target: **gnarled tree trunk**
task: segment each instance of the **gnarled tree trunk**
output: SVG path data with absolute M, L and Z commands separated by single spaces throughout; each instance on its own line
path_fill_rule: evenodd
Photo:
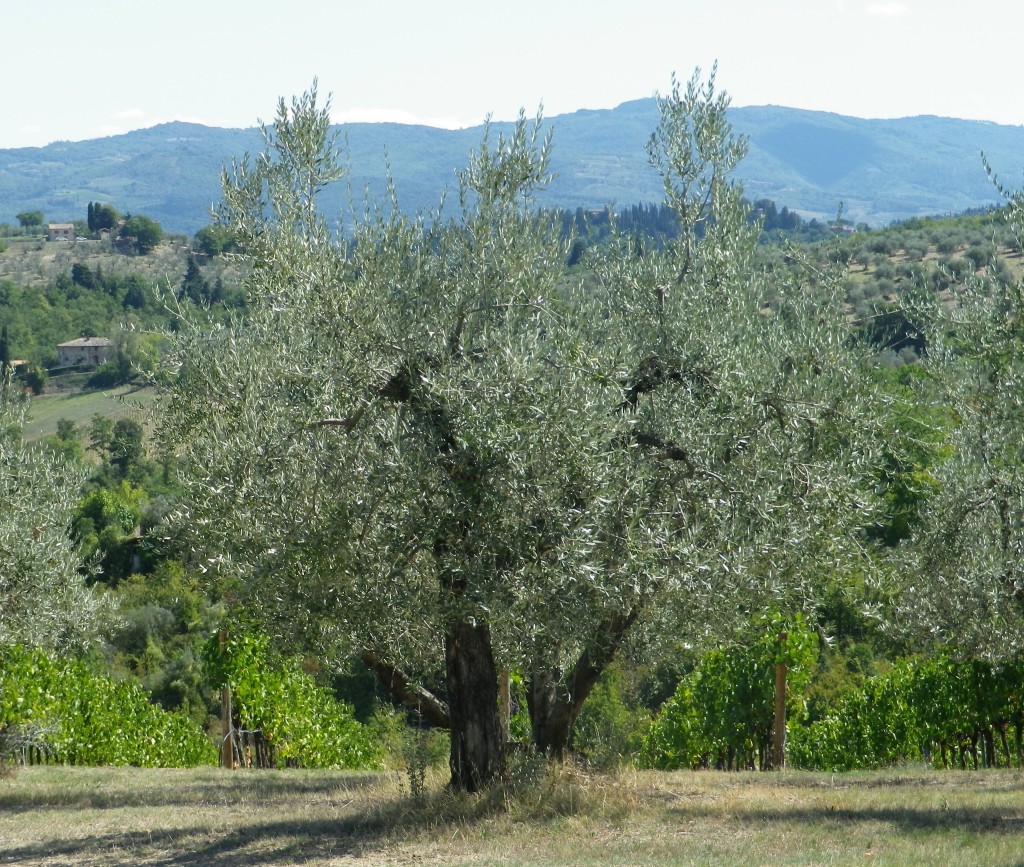
M 582 706 L 606 668 L 614 659 L 626 634 L 639 615 L 640 608 L 636 607 L 627 613 L 616 612 L 602 622 L 590 647 L 584 650 L 570 672 L 563 677 L 560 672 L 535 670 L 530 672 L 527 685 L 527 699 L 531 722 L 531 731 L 535 750 L 561 760 L 569 747 L 573 724 Z
M 445 653 L 451 745 L 450 763 L 452 788 L 475 793 L 488 785 L 501 771 L 503 752 L 498 703 L 498 678 L 492 650 L 489 628 L 486 623 L 460 620 L 453 624 L 445 638 Z
M 576 703 L 567 696 L 558 696 L 559 679 L 557 673 L 541 672 L 533 672 L 528 679 L 527 688 L 527 701 L 531 724 L 531 733 L 534 749 L 553 758 L 563 759 L 567 748 L 576 710 L 582 702 Z

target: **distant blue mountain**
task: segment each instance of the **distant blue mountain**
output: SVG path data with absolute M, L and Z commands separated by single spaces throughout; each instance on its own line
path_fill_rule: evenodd
M 1009 186 L 1020 186 L 1024 172 L 1024 127 L 925 116 L 893 120 L 868 120 L 774 106 L 732 108 L 730 116 L 735 129 L 749 138 L 750 149 L 736 176 L 750 199 L 768 198 L 807 217 L 833 218 L 842 204 L 845 218 L 875 226 L 914 216 L 937 215 L 991 205 L 999 200 L 982 167 L 982 152 Z M 85 218 L 88 201 L 112 203 L 121 211 L 149 215 L 170 231 L 193 233 L 209 221 L 210 209 L 220 196 L 220 170 L 234 157 L 259 151 L 261 143 L 257 129 L 223 129 L 176 122 L 118 136 L 79 142 L 59 142 L 40 148 L 0 149 L 0 222 L 14 223 L 16 212 L 41 209 L 49 222 Z M 661 200 L 660 180 L 646 162 L 645 145 L 658 120 L 655 100 L 642 98 L 609 110 L 584 110 L 551 118 L 555 142 L 553 166 L 558 176 L 543 196 L 543 204 L 565 208 L 619 206 Z M 384 193 L 386 166 L 390 164 L 401 206 L 412 211 L 436 207 L 443 190 L 456 188 L 456 172 L 480 138 L 481 127 L 453 131 L 399 124 L 347 124 L 339 128 L 347 142 L 350 164 L 349 191 L 335 191 L 324 205 L 328 213 L 346 213 L 346 198 L 360 206 L 367 191 L 375 199 Z M 495 130 L 508 130 L 509 124 L 495 123 Z

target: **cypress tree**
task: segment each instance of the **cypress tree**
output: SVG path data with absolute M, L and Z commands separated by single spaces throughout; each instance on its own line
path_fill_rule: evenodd
M 9 348 L 8 335 L 8 328 L 6 322 L 0 330 L 0 376 L 10 367 L 11 360 Z

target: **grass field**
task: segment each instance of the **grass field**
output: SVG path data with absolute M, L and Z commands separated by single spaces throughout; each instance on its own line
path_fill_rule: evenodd
M 152 400 L 155 393 L 150 389 L 140 389 L 131 385 L 114 389 L 98 391 L 75 391 L 48 393 L 33 398 L 24 434 L 26 441 L 32 441 L 56 432 L 58 419 L 65 418 L 71 420 L 81 429 L 86 430 L 94 415 L 98 413 L 112 419 L 131 418 L 144 422 L 145 408 Z
M 796 773 L 756 774 L 626 772 L 615 776 L 589 776 L 570 769 L 524 777 L 513 792 L 501 787 L 482 797 L 456 797 L 441 789 L 440 776 L 418 801 L 407 794 L 403 775 L 343 772 L 27 768 L 0 782 L 0 862 L 23 865 L 290 865 L 297 864 L 704 865 L 1024 865 L 1024 773 L 1013 771 L 961 773 L 919 770 L 841 775 Z

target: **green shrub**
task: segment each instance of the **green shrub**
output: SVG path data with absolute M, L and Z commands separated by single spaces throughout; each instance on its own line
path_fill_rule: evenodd
M 594 768 L 609 769 L 630 762 L 641 748 L 647 715 L 629 706 L 622 696 L 621 674 L 618 667 L 613 665 L 604 672 L 584 704 L 575 722 L 571 741 L 573 752 L 587 761 Z

